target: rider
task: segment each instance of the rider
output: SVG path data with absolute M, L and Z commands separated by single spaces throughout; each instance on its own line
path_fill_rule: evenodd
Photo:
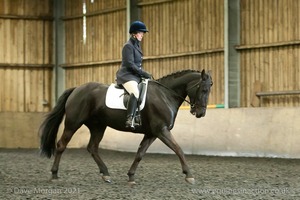
M 139 95 L 138 83 L 140 83 L 142 78 L 152 78 L 151 74 L 143 70 L 142 64 L 143 54 L 141 49 L 140 44 L 144 35 L 148 31 L 145 24 L 140 21 L 134 21 L 130 27 L 129 32 L 131 36 L 129 40 L 124 44 L 122 51 L 122 61 L 120 69 L 116 72 L 117 82 L 118 85 L 122 85 L 125 89 L 130 95 L 130 97 L 127 106 L 127 119 L 125 125 L 128 128 L 135 129 L 133 122 L 134 121 L 133 117 L 137 107 L 137 102 Z

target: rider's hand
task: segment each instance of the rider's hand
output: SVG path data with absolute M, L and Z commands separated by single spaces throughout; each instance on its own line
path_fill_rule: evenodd
M 153 78 L 151 77 L 153 76 L 149 73 L 145 71 L 143 71 L 142 76 L 143 77 L 149 79 Z

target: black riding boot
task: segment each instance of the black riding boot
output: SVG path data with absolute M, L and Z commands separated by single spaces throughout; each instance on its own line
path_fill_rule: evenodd
M 127 119 L 125 124 L 126 128 L 130 128 L 134 130 L 135 129 L 135 125 L 136 125 L 134 121 L 134 114 L 136 110 L 137 106 L 137 100 L 135 96 L 133 95 L 135 94 L 131 94 L 127 105 Z

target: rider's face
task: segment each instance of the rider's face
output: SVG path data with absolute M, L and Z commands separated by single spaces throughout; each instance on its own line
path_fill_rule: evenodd
M 143 35 L 144 37 L 144 32 L 136 32 L 138 33 L 134 34 L 134 36 L 137 40 L 142 41 Z

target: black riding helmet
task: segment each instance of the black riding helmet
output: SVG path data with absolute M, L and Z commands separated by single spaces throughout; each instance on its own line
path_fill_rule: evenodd
M 134 21 L 131 25 L 129 31 L 130 34 L 138 32 L 148 32 L 148 31 L 145 24 L 143 22 L 139 21 Z

